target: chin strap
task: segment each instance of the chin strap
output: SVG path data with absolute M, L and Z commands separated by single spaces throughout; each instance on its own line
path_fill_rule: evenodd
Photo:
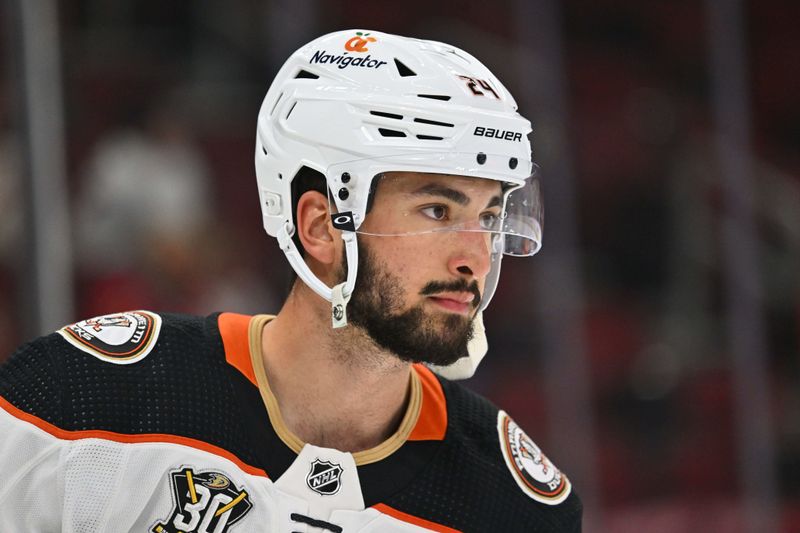
M 439 375 L 448 379 L 455 380 L 460 380 L 472 377 L 483 358 L 488 350 L 488 343 L 485 332 L 482 316 L 482 312 L 478 312 L 473 321 L 473 336 L 467 345 L 468 355 L 457 360 L 456 362 L 446 366 L 428 365 L 432 370 Z
M 335 329 L 341 328 L 347 326 L 347 314 L 346 309 L 351 295 L 344 295 L 345 283 L 341 283 L 333 287 L 332 292 L 332 297 L 331 302 L 332 308 L 331 312 L 332 326 Z
M 354 288 L 357 274 L 358 256 L 355 231 L 342 231 L 342 238 L 345 243 L 345 252 L 347 257 L 348 271 L 346 281 L 331 288 L 324 284 L 310 269 L 302 258 L 291 237 L 294 232 L 294 227 L 288 221 L 279 231 L 277 237 L 280 247 L 298 276 L 318 295 L 331 303 L 331 310 L 332 324 L 334 328 L 339 328 L 347 325 L 346 308 Z

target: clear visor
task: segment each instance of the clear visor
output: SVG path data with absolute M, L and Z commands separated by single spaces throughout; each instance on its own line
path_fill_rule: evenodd
M 457 232 L 484 233 L 492 251 L 515 256 L 531 256 L 541 248 L 543 213 L 537 165 L 533 165 L 533 173 L 523 180 L 515 178 L 516 183 L 497 179 L 421 172 L 382 172 L 373 179 L 366 215 L 363 222 L 356 224 L 356 234 L 375 237 L 408 237 L 426 235 L 445 235 Z

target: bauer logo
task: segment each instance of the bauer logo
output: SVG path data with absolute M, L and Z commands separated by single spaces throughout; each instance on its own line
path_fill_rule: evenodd
M 345 50 L 353 52 L 368 52 L 366 45 L 372 42 L 376 42 L 376 38 L 370 36 L 369 37 L 370 33 L 356 32 L 356 36 L 349 39 L 345 44 Z
M 104 361 L 119 364 L 131 364 L 143 359 L 153 348 L 159 335 L 161 326 L 161 317 L 157 314 L 145 311 L 130 311 L 122 313 L 101 316 L 78 322 L 60 329 L 58 333 L 71 344 L 79 349 Z
M 522 137 L 522 133 L 509 130 L 503 130 L 479 126 L 476 126 L 473 134 L 474 136 L 489 137 L 508 141 L 521 142 Z
M 345 52 L 341 54 L 333 54 L 323 50 L 317 50 L 313 55 L 309 61 L 310 64 L 321 64 L 336 65 L 339 69 L 352 68 L 358 68 L 377 69 L 387 64 L 386 61 L 374 59 L 369 54 L 365 56 L 353 56 Z
M 165 520 L 158 522 L 149 530 L 153 533 L 211 533 L 226 533 L 250 511 L 252 504 L 246 491 L 235 486 L 226 475 L 218 472 L 194 472 L 192 468 L 185 467 L 170 473 L 172 494 L 174 505 L 171 515 Z
M 312 462 L 310 471 L 306 478 L 307 486 L 316 493 L 323 495 L 332 495 L 337 493 L 341 486 L 341 477 L 343 470 L 341 466 L 327 461 L 322 461 L 317 459 Z

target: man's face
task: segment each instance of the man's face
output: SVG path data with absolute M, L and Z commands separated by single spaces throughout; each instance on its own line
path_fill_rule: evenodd
M 478 231 L 482 222 L 500 215 L 502 200 L 501 185 L 495 181 L 472 178 L 413 173 L 395 173 L 383 179 L 378 186 L 370 213 L 359 230 L 359 261 L 356 287 L 348 307 L 348 322 L 364 329 L 377 344 L 407 361 L 447 365 L 467 355 L 467 343 L 471 339 L 473 319 L 479 305 L 490 266 L 491 233 Z M 457 223 L 460 230 L 451 229 Z

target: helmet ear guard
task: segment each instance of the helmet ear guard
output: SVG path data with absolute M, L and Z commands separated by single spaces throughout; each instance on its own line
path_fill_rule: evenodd
M 355 232 L 343 232 L 342 237 L 345 243 L 345 250 L 348 266 L 348 271 L 346 281 L 331 288 L 321 281 L 310 269 L 297 248 L 292 238 L 295 230 L 291 223 L 287 223 L 279 232 L 277 236 L 279 246 L 286 256 L 291 266 L 300 278 L 318 295 L 332 304 L 331 312 L 333 328 L 337 328 L 347 326 L 346 313 L 346 307 L 355 286 L 357 274 L 358 256 Z
M 331 303 L 332 327 L 347 325 L 347 304 L 357 283 L 358 256 L 357 235 L 366 215 L 375 177 L 388 172 L 419 172 L 481 178 L 500 181 L 514 189 L 524 188 L 533 169 L 528 138 L 530 123 L 518 114 L 514 99 L 498 79 L 473 56 L 450 45 L 375 32 L 348 30 L 325 35 L 300 48 L 287 60 L 275 78 L 261 106 L 258 122 L 255 161 L 264 228 L 278 243 L 298 277 L 318 295 Z M 330 288 L 313 274 L 292 238 L 295 234 L 293 181 L 304 166 L 323 174 L 329 194 L 333 225 L 341 231 L 348 266 L 346 281 Z M 486 280 L 482 302 L 475 319 L 474 335 L 469 344 L 469 356 L 446 368 L 435 368 L 440 374 L 457 379 L 471 376 L 487 349 L 482 317 L 497 284 L 503 252 L 522 256 L 537 252 L 541 241 L 541 221 L 518 218 L 522 222 L 493 240 L 492 267 Z M 534 243 L 515 253 L 508 245 L 515 240 Z M 524 230 L 525 224 L 538 228 L 538 232 Z

